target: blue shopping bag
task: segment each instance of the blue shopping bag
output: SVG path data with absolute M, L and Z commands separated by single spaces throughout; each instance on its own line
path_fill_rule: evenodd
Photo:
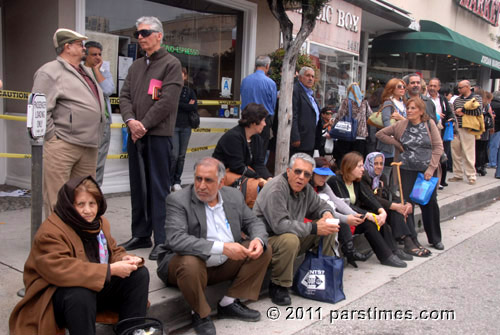
M 318 249 L 318 254 L 308 251 L 303 262 L 296 273 L 294 277 L 292 289 L 298 294 L 303 297 L 320 301 L 334 303 L 345 299 L 345 295 L 343 291 L 343 272 L 344 266 L 343 259 L 336 256 L 323 256 L 322 249 L 323 238 L 321 238 Z
M 451 121 L 447 121 L 445 125 L 445 128 L 443 136 L 443 141 L 452 141 L 454 138 L 454 129 L 453 124 Z
M 426 205 L 429 201 L 437 185 L 438 181 L 438 177 L 431 177 L 428 181 L 424 179 L 424 174 L 419 172 L 410 196 L 410 199 L 414 202 L 421 205 Z

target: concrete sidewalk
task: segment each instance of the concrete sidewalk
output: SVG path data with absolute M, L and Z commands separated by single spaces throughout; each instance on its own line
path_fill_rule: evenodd
M 8 318 L 12 309 L 19 299 L 15 294 L 22 286 L 22 270 L 30 248 L 30 208 L 0 211 L 0 305 L 0 334 L 8 334 Z M 479 208 L 494 201 L 500 194 L 500 180 L 493 177 L 495 170 L 488 170 L 488 176 L 478 177 L 476 185 L 471 186 L 464 182 L 452 183 L 443 190 L 438 191 L 438 199 L 441 210 L 443 242 L 447 249 L 489 226 L 493 222 L 471 222 L 471 226 L 464 232 L 453 226 L 454 217 Z M 429 258 L 414 258 L 405 270 L 381 266 L 374 256 L 366 262 L 360 264 L 358 269 L 347 267 L 344 273 L 344 284 L 347 300 L 334 305 L 336 309 L 355 300 L 364 294 L 442 253 L 433 249 L 433 256 Z M 175 333 L 193 332 L 188 328 L 182 328 L 190 323 L 189 309 L 178 290 L 165 287 L 156 275 L 156 262 L 146 260 L 146 265 L 150 271 L 151 277 L 149 296 L 151 307 L 148 314 L 162 320 L 170 332 L 179 329 Z M 221 334 L 227 333 L 233 334 L 236 328 L 239 334 L 256 332 L 290 334 L 310 324 L 313 320 L 301 322 L 287 323 L 286 331 L 280 326 L 280 322 L 270 322 L 265 313 L 272 305 L 270 299 L 266 296 L 250 306 L 261 311 L 263 322 L 247 324 L 232 320 L 216 320 L 217 332 Z M 120 243 L 130 238 L 130 197 L 126 196 L 112 197 L 108 198 L 108 209 L 105 216 L 111 221 L 113 237 Z M 324 307 L 332 308 L 333 305 L 316 302 L 293 296 L 293 306 Z M 206 291 L 211 303 L 215 303 L 220 297 L 226 284 L 222 284 L 216 287 L 211 287 Z M 136 254 L 147 259 L 150 249 L 137 250 Z M 110 327 L 99 327 L 98 334 L 112 334 Z M 426 246 L 428 241 L 422 232 L 418 238 Z M 8 198 L 0 198 L 0 203 L 13 200 Z

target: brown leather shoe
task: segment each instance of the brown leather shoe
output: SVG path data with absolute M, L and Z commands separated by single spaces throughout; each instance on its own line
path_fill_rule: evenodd
M 463 178 L 453 177 L 451 178 L 450 179 L 449 177 L 448 182 L 456 182 L 463 181 Z

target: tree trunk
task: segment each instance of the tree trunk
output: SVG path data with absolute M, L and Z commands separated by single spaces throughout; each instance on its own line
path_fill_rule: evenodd
M 275 17 L 279 22 L 281 31 L 283 35 L 283 40 L 285 53 L 283 61 L 278 114 L 279 118 L 276 146 L 275 175 L 281 174 L 286 170 L 289 158 L 290 142 L 290 137 L 293 118 L 292 102 L 293 96 L 293 80 L 295 73 L 296 62 L 302 45 L 314 28 L 316 23 L 316 18 L 324 5 L 329 0 L 309 0 L 295 1 L 296 3 L 300 3 L 302 8 L 302 23 L 299 32 L 294 40 L 292 33 L 293 25 L 286 13 L 284 3 L 290 4 L 294 1 L 278 0 L 268 0 L 268 4 L 271 11 Z

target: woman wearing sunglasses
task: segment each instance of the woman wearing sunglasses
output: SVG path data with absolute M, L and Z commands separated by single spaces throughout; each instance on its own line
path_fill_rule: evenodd
M 387 127 L 396 122 L 406 118 L 406 110 L 404 97 L 405 93 L 405 88 L 406 86 L 404 81 L 398 78 L 392 78 L 386 85 L 382 94 L 382 104 L 381 109 L 383 125 Z M 390 165 L 393 161 L 394 155 L 394 147 L 395 146 L 378 141 L 377 146 L 377 150 L 384 154 L 385 162 L 384 174 L 389 178 L 391 169 Z
M 341 165 L 339 174 L 328 179 L 327 183 L 331 188 L 337 197 L 349 199 L 349 206 L 364 218 L 363 222 L 355 226 L 354 234 L 364 234 L 369 243 L 380 262 L 384 265 L 403 268 L 408 265 L 398 256 L 400 255 L 408 260 L 411 259 L 398 251 L 399 249 L 394 245 L 392 235 L 390 239 L 384 239 L 379 230 L 386 229 L 385 225 L 387 214 L 383 207 L 374 196 L 372 192 L 360 183 L 364 170 L 363 156 L 357 152 L 350 152 L 344 156 Z

